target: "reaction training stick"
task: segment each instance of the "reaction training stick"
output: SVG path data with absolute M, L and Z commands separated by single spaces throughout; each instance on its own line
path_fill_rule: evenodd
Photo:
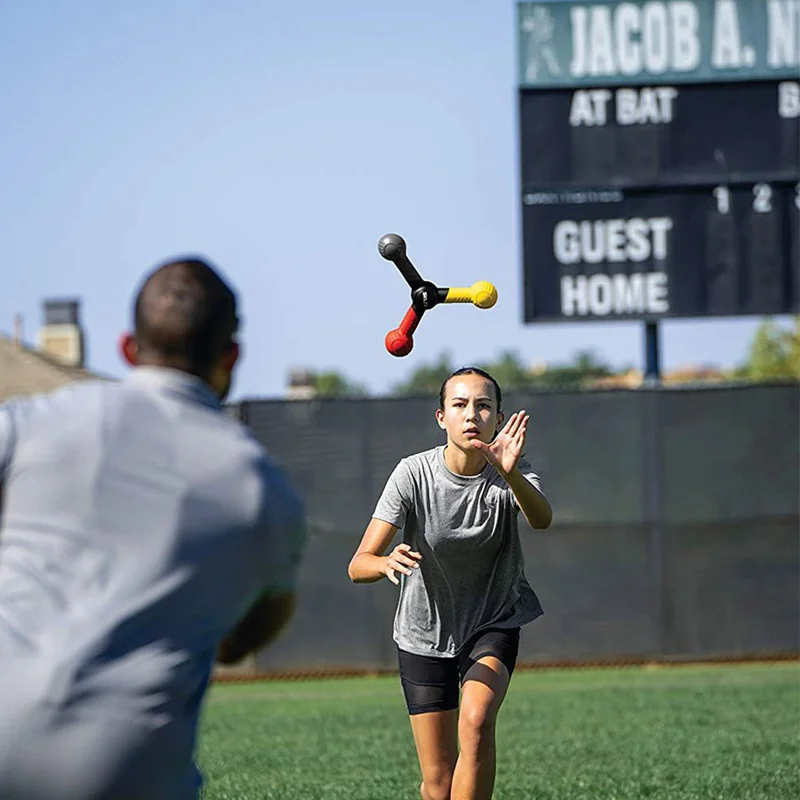
M 407 256 L 405 240 L 397 234 L 386 234 L 378 241 L 378 251 L 382 257 L 394 263 L 411 288 L 411 306 L 398 327 L 388 332 L 385 338 L 386 349 L 393 355 L 399 357 L 406 356 L 413 348 L 413 336 L 426 310 L 432 308 L 440 303 L 472 303 L 479 308 L 488 309 L 495 305 L 498 296 L 496 288 L 488 281 L 478 281 L 468 288 L 443 288 L 423 279 Z

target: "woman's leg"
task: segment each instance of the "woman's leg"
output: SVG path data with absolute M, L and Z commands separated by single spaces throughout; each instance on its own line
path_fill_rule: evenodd
M 410 720 L 423 780 L 420 789 L 422 800 L 450 800 L 453 775 L 458 755 L 457 737 L 458 709 L 443 711 L 435 711 L 411 715 Z
M 510 674 L 504 663 L 494 656 L 486 656 L 475 662 L 465 674 L 462 682 L 461 707 L 458 723 L 458 737 L 460 752 L 453 775 L 451 800 L 490 800 L 494 786 L 496 767 L 495 732 L 497 715 L 507 691 L 510 680 Z
M 419 791 L 424 800 L 450 800 L 451 783 L 458 754 L 458 741 L 457 737 L 459 690 L 459 664 L 455 658 L 442 658 L 417 655 L 398 650 L 400 674 L 423 780 Z

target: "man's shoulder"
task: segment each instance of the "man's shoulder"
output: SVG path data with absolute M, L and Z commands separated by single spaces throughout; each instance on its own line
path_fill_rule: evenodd
M 76 381 L 48 391 L 8 398 L 0 406 L 0 411 L 10 416 L 24 419 L 36 414 L 57 411 L 62 414 L 71 407 L 78 408 L 83 408 L 91 397 L 99 397 L 108 392 L 116 389 L 119 385 L 109 381 L 97 380 Z
M 236 418 L 223 414 L 224 419 L 221 424 L 226 428 L 226 434 L 229 438 L 233 452 L 240 465 L 259 474 L 264 481 L 271 482 L 277 478 L 284 479 L 284 468 L 269 450 L 256 436 L 252 429 Z
M 213 415 L 213 426 L 216 430 L 216 435 L 219 440 L 219 445 L 224 447 L 240 464 L 259 472 L 266 472 L 273 463 L 272 459 L 266 447 L 256 436 L 250 427 L 234 416 L 223 410 Z

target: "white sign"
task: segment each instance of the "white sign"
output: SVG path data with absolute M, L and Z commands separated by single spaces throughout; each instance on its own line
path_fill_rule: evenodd
M 668 291 L 668 280 L 666 272 L 653 272 L 651 273 L 617 274 L 610 275 L 604 274 L 565 276 L 561 277 L 561 303 L 562 313 L 566 316 L 608 316 L 612 314 L 622 315 L 661 314 L 669 312 Z
M 800 67 L 800 0 L 631 0 L 598 2 L 546 3 L 520 3 L 520 84 L 531 86 L 588 84 L 608 80 L 637 83 L 658 82 L 673 83 L 694 80 L 793 78 Z
M 606 89 L 579 89 L 573 93 L 570 111 L 570 125 L 574 127 L 583 126 L 603 126 L 609 121 L 608 103 L 613 99 L 613 112 L 616 123 L 625 126 L 641 124 L 665 124 L 673 121 L 673 104 L 678 95 L 678 90 L 671 86 L 658 86 L 660 87 L 622 88 L 613 91 Z
M 556 260 L 562 265 L 636 262 L 643 262 L 650 259 L 665 260 L 668 254 L 668 233 L 673 229 L 673 220 L 667 217 L 640 218 L 635 217 L 630 219 L 619 219 L 588 221 L 561 220 L 554 228 L 553 241 L 553 250 Z
M 586 220 L 563 220 L 556 224 L 553 233 L 553 253 L 558 263 L 565 266 L 632 263 L 641 264 L 647 261 L 664 262 L 669 256 L 669 234 L 675 225 L 670 217 L 635 217 L 630 219 Z M 668 277 L 664 269 L 657 266 L 654 270 L 646 272 L 580 275 L 562 275 L 561 280 L 561 309 L 565 316 L 592 316 L 659 314 L 669 312 Z

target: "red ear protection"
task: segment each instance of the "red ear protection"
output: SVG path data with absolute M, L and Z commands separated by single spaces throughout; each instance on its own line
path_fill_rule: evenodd
M 240 355 L 241 348 L 238 342 L 234 340 L 222 358 L 222 364 L 227 371 L 231 371 L 236 363 Z
M 119 345 L 120 352 L 124 361 L 131 366 L 136 366 L 138 361 L 138 346 L 134 336 L 128 332 L 120 336 Z

